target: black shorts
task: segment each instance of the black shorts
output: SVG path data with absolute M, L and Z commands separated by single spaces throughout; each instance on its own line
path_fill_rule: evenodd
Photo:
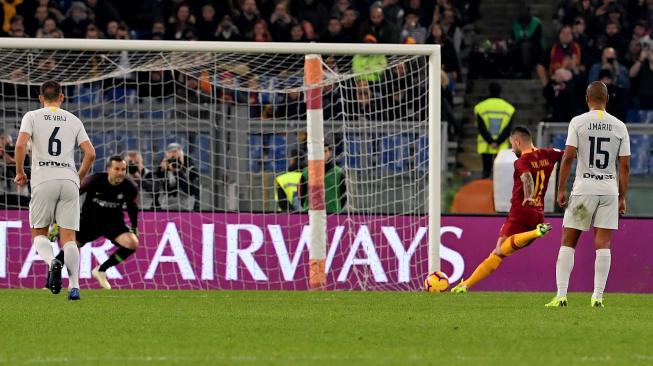
M 115 239 L 122 234 L 131 231 L 129 229 L 122 219 L 110 219 L 86 220 L 82 218 L 80 222 L 80 230 L 76 232 L 76 239 L 80 244 L 82 246 L 89 242 L 93 241 L 102 236 L 116 244 Z

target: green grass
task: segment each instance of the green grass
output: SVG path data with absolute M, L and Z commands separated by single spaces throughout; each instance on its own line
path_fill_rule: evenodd
M 549 300 L 552 294 L 532 293 L 470 293 L 465 295 L 413 293 L 327 292 L 109 291 L 82 290 L 82 301 L 72 303 L 65 300 L 65 291 L 56 297 L 43 290 L 0 290 L 0 365 L 358 365 L 645 365 L 653 364 L 651 333 L 653 326 L 653 296 L 608 294 L 604 309 L 589 308 L 589 294 L 571 294 L 569 308 L 545 309 L 542 305 Z

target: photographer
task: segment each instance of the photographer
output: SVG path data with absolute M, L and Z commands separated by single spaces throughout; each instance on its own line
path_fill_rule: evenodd
M 190 158 L 185 155 L 180 144 L 176 143 L 170 143 L 166 149 L 166 153 L 154 175 L 156 180 L 156 191 L 163 194 L 155 194 L 155 207 L 163 207 L 169 210 L 199 210 L 199 176 Z
M 141 152 L 134 150 L 126 152 L 127 172 L 129 176 L 139 188 L 140 192 L 139 196 L 141 199 L 141 207 L 148 207 L 152 205 L 154 201 L 154 186 L 153 173 L 144 166 Z
M 601 70 L 609 70 L 612 75 L 614 85 L 624 89 L 626 91 L 630 89 L 630 80 L 628 76 L 628 70 L 618 62 L 615 49 L 611 47 L 607 47 L 603 49 L 601 62 L 595 63 L 591 68 L 588 75 L 588 82 L 591 82 L 599 80 L 599 74 Z

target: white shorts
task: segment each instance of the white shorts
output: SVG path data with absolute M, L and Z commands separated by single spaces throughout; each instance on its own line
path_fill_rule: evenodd
M 79 198 L 79 189 L 76 183 L 70 180 L 60 180 L 52 180 L 41 183 L 32 189 L 31 199 L 29 205 L 30 228 L 45 228 L 56 222 L 60 227 L 73 230 L 79 230 L 80 211 Z
M 618 229 L 619 210 L 618 203 L 618 196 L 599 195 L 572 195 L 569 200 L 569 204 L 564 213 L 563 227 L 578 229 L 576 230 L 588 231 L 591 226 L 598 228 L 610 229 L 614 230 Z

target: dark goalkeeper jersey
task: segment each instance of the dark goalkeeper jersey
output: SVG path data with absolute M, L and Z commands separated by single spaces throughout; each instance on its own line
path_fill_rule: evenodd
M 137 227 L 138 203 L 137 205 L 138 188 L 129 178 L 125 178 L 119 185 L 113 186 L 108 180 L 108 173 L 96 173 L 86 178 L 82 183 L 80 189 L 80 194 L 86 193 L 86 197 L 81 212 L 82 219 L 88 219 L 99 222 L 113 222 L 117 220 L 123 221 L 123 205 L 126 205 L 132 226 Z

